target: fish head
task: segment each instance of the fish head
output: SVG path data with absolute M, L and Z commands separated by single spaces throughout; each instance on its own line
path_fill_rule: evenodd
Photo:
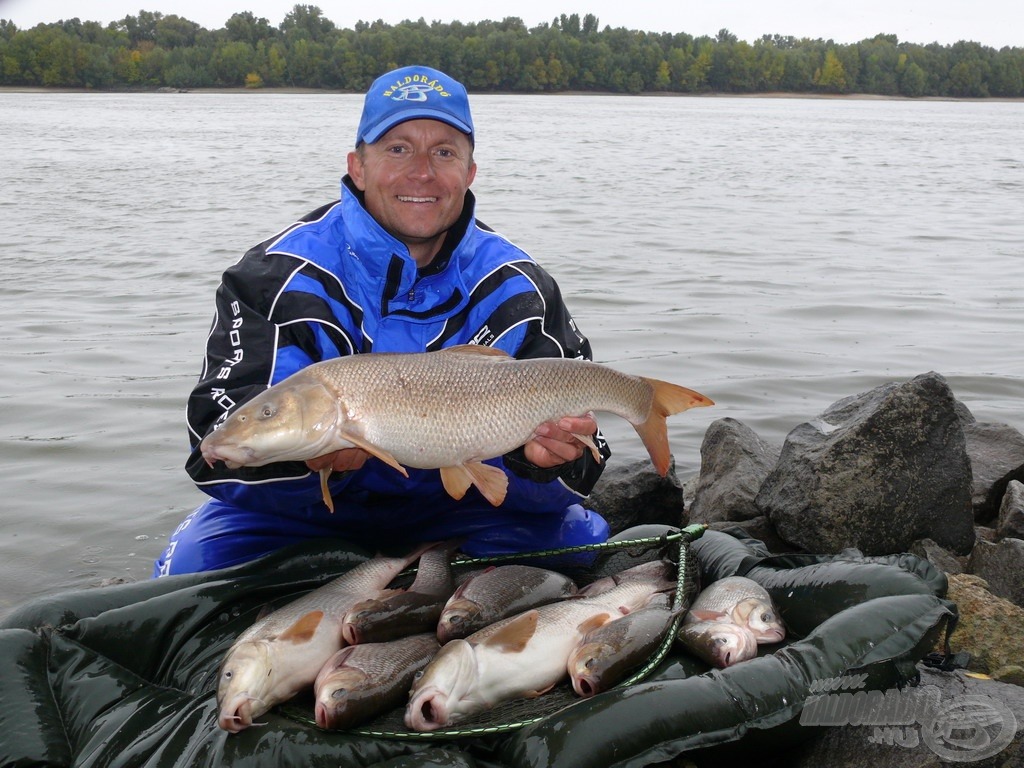
M 360 718 L 358 710 L 360 702 L 366 697 L 373 684 L 365 672 L 359 669 L 342 665 L 322 670 L 314 685 L 316 699 L 315 710 L 315 721 L 320 728 L 336 730 L 348 728 L 357 723 Z
M 709 663 L 719 668 L 725 668 L 755 657 L 757 652 L 757 643 L 752 633 L 744 627 L 730 622 L 707 622 L 707 623 L 686 628 L 697 635 L 696 644 L 702 650 L 701 656 Z
M 567 668 L 574 689 L 578 695 L 584 698 L 590 698 L 605 689 L 601 682 L 606 666 L 606 659 L 614 658 L 617 649 L 605 642 L 596 641 L 580 644 L 568 658 Z
M 266 390 L 234 410 L 219 427 L 203 439 L 200 448 L 204 458 L 210 466 L 219 459 L 232 469 L 245 466 L 261 466 L 278 461 L 305 461 L 351 445 L 346 441 L 338 442 L 337 434 L 343 422 L 344 406 L 324 385 L 312 378 L 300 378 L 301 372 Z
M 768 602 L 758 598 L 749 598 L 738 602 L 732 613 L 734 620 L 738 623 L 747 627 L 754 635 L 758 643 L 765 644 L 781 642 L 785 636 L 785 629 L 773 606 Z
M 236 733 L 252 725 L 254 719 L 267 711 L 277 702 L 268 695 L 275 682 L 273 656 L 266 642 L 259 641 L 240 642 L 228 652 L 220 666 L 217 691 L 218 723 L 222 729 Z
M 419 732 L 427 732 L 446 727 L 472 714 L 487 708 L 488 704 L 478 694 L 479 673 L 474 647 L 464 639 L 454 639 L 443 646 L 436 656 L 414 680 L 405 714 L 405 726 Z
M 448 602 L 439 619 L 437 627 L 437 638 L 442 645 L 453 639 L 465 637 L 480 628 L 480 622 L 483 610 L 480 604 L 473 600 L 466 598 L 456 598 Z
M 388 606 L 381 600 L 374 598 L 368 598 L 355 604 L 346 614 L 342 623 L 342 636 L 345 642 L 352 646 L 366 641 L 365 630 L 370 625 L 379 617 L 388 613 Z

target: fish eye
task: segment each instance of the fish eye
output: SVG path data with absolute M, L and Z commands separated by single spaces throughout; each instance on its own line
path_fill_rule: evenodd
M 231 670 L 227 670 L 223 672 L 223 677 L 226 679 L 231 679 L 233 675 L 232 671 Z
M 463 620 L 463 616 L 457 615 L 450 616 L 448 620 L 450 624 L 460 624 Z
M 347 689 L 343 688 L 338 688 L 333 691 L 331 695 L 332 699 L 338 700 L 347 697 Z
M 771 621 L 773 617 L 771 613 L 767 612 L 761 614 L 761 621 L 767 623 Z
M 724 645 L 728 643 L 728 639 L 722 635 L 718 637 L 714 638 L 714 642 L 719 645 Z
M 269 418 L 273 416 L 275 412 L 271 406 L 267 405 L 262 408 L 261 415 L 264 418 Z
M 414 675 L 413 680 L 416 681 L 420 680 L 422 678 L 424 674 L 424 670 L 418 670 Z

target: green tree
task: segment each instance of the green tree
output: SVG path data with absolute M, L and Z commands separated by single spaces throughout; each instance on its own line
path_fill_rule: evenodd
M 911 62 L 904 69 L 900 78 L 900 93 L 909 97 L 919 97 L 924 95 L 926 91 L 926 75 L 923 69 L 915 63 Z
M 816 83 L 821 90 L 831 93 L 845 93 L 848 89 L 846 73 L 842 63 L 832 47 L 826 52 L 823 65 L 816 78 Z

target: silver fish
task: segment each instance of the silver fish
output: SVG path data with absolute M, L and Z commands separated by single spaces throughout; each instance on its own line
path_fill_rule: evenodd
M 360 564 L 328 583 L 274 611 L 256 622 L 241 634 L 226 654 L 220 668 L 217 695 L 220 728 L 236 733 L 253 724 L 253 720 L 277 704 L 287 700 L 314 681 L 325 661 L 343 645 L 341 622 L 351 606 L 366 596 L 380 591 L 422 553 L 421 549 L 405 557 L 375 557 Z
M 626 678 L 629 673 L 649 659 L 662 641 L 675 616 L 670 594 L 658 593 L 644 606 L 589 632 L 572 652 L 566 667 L 577 695 L 587 698 L 609 689 Z
M 723 668 L 753 658 L 757 655 L 757 642 L 752 632 L 743 626 L 730 621 L 707 620 L 683 625 L 677 635 L 677 641 L 694 655 L 712 666 Z
M 408 354 L 370 353 L 346 356 L 309 365 L 241 406 L 201 442 L 202 455 L 211 466 L 220 459 L 230 468 L 312 459 L 351 446 L 359 447 L 406 475 L 405 467 L 440 469 L 445 490 L 454 498 L 461 499 L 471 485 L 496 507 L 504 501 L 508 478 L 502 470 L 482 461 L 503 455 L 529 441 L 540 423 L 595 411 L 610 412 L 628 420 L 638 432 L 659 474 L 666 475 L 671 458 L 665 418 L 692 407 L 713 405 L 709 398 L 678 385 L 622 373 L 591 361 L 555 358 L 517 360 L 494 348 L 464 345 L 435 352 Z M 320 473 L 325 503 L 333 509 L 326 482 L 329 470 Z M 579 439 L 601 460 L 591 437 L 579 435 Z
M 751 631 L 759 644 L 780 643 L 785 637 L 785 627 L 778 615 L 767 590 L 757 582 L 747 577 L 731 576 L 719 579 L 700 592 L 684 619 L 684 623 L 697 623 L 710 620 L 729 620 L 747 628 Z
M 578 590 L 572 579 L 558 572 L 539 567 L 520 564 L 509 564 L 487 568 L 477 572 L 463 582 L 447 602 L 437 624 L 437 637 L 442 644 L 457 638 L 463 638 L 502 619 L 576 594 Z
M 675 582 L 628 579 L 617 586 L 594 596 L 570 598 L 536 608 L 498 622 L 463 639 L 456 639 L 446 643 L 413 686 L 405 715 L 406 727 L 423 732 L 438 730 L 509 699 L 540 696 L 566 677 L 568 656 L 586 634 L 597 627 L 645 604 L 655 592 L 675 588 Z
M 338 651 L 324 664 L 314 683 L 316 724 L 325 729 L 346 729 L 362 724 L 404 703 L 415 675 L 436 655 L 440 646 L 433 633 L 421 633 L 382 643 L 368 643 L 346 647 Z
M 455 588 L 451 564 L 451 558 L 457 548 L 457 544 L 449 543 L 428 549 L 420 557 L 414 582 L 405 590 L 398 590 L 365 599 L 353 605 L 344 618 L 342 629 L 343 638 L 350 644 L 385 641 L 435 629 L 445 605 Z

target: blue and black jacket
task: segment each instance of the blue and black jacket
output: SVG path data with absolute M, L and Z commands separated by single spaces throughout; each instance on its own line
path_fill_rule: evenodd
M 470 342 L 496 347 L 518 358 L 559 357 L 591 359 L 590 343 L 577 329 L 553 278 L 523 251 L 475 219 L 473 194 L 467 191 L 463 213 L 429 267 L 419 270 L 404 244 L 385 231 L 365 210 L 360 193 L 346 176 L 340 200 L 317 209 L 276 236 L 254 247 L 225 272 L 216 297 L 216 310 L 200 378 L 189 399 L 187 417 L 192 451 L 185 468 L 201 489 L 217 499 L 244 508 L 274 511 L 315 504 L 321 497 L 318 476 L 299 461 L 230 470 L 220 462 L 209 468 L 197 447 L 203 437 L 236 406 L 313 362 L 363 352 L 422 352 Z M 545 470 L 528 463 L 520 449 L 492 461 L 507 471 L 510 482 L 504 509 L 537 512 L 560 510 L 589 494 L 602 469 L 587 450 L 577 462 Z M 330 486 L 336 498 L 347 493 L 435 497 L 442 484 L 437 470 L 411 470 L 408 479 L 372 457 L 360 471 L 333 475 Z M 599 433 L 599 444 L 606 459 L 610 451 Z

